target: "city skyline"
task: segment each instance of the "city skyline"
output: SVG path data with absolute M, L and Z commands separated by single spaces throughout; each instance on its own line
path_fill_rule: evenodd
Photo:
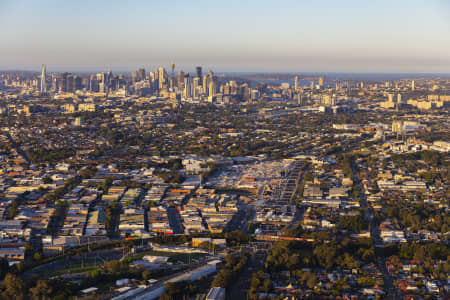
M 137 1 L 125 8 L 118 2 L 66 3 L 62 6 L 53 1 L 34 3 L 30 1 L 11 1 L 0 4 L 0 26 L 7 29 L 0 32 L 4 47 L 0 47 L 0 69 L 30 70 L 39 71 L 42 64 L 46 64 L 49 71 L 63 71 L 84 72 L 112 70 L 119 72 L 130 71 L 141 66 L 147 67 L 161 65 L 168 66 L 172 60 L 176 63 L 176 70 L 192 71 L 196 65 L 202 65 L 204 70 L 213 69 L 219 72 L 300 72 L 379 73 L 450 73 L 450 42 L 444 37 L 450 35 L 450 6 L 444 1 L 433 1 L 425 4 L 418 1 L 399 1 L 393 4 L 383 0 L 364 5 L 356 1 L 346 1 L 339 5 L 329 1 L 318 3 L 302 3 L 287 1 L 280 5 L 272 1 L 239 3 L 232 1 L 225 4 L 198 1 L 191 3 L 177 2 L 173 5 L 151 1 L 147 3 Z

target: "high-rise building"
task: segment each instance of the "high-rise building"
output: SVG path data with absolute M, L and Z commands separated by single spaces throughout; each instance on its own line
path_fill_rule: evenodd
M 203 93 L 206 94 L 208 94 L 209 82 L 209 77 L 208 75 L 204 75 L 203 78 L 202 85 L 203 89 Z
M 209 97 L 214 97 L 216 94 L 216 88 L 217 88 L 215 80 L 211 80 L 209 83 Z
M 196 77 L 200 78 L 201 79 L 202 77 L 202 68 L 201 66 L 197 66 L 196 69 Z M 202 83 L 200 80 L 200 86 Z
M 158 70 L 159 89 L 160 90 L 162 90 L 167 78 L 167 74 L 164 68 L 162 67 L 161 66 Z
M 184 77 L 184 93 L 185 99 L 188 99 L 193 97 L 193 78 L 188 75 Z
M 298 76 L 295 76 L 294 83 L 294 89 L 297 90 L 298 90 L 299 79 Z
M 46 66 L 44 63 L 42 66 L 41 81 L 40 90 L 41 94 L 45 94 L 47 91 L 46 73 Z
M 303 106 L 304 104 L 304 98 L 303 98 L 301 93 L 300 93 L 298 94 L 297 95 L 297 103 L 299 106 Z
M 185 74 L 183 71 L 179 71 L 181 72 L 178 72 L 177 77 L 177 86 L 179 90 L 180 88 L 180 91 L 183 87 L 184 82 Z
M 320 89 L 322 89 L 324 85 L 324 78 L 323 77 L 319 77 L 319 79 L 318 84 Z
M 402 96 L 399 92 L 397 95 L 397 103 L 400 104 L 402 103 Z
M 145 70 L 144 68 L 140 68 L 138 71 L 138 75 L 137 73 L 139 80 L 145 80 L 146 76 Z
M 131 78 L 132 78 L 132 82 L 136 82 L 138 80 L 138 76 L 137 71 L 132 71 Z
M 411 90 L 414 91 L 415 91 L 415 82 L 416 81 L 412 80 L 411 85 Z

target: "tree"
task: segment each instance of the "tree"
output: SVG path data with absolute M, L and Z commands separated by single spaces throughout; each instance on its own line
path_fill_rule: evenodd
M 373 286 L 375 282 L 374 278 L 370 277 L 362 277 L 358 278 L 358 285 L 362 286 L 363 287 L 371 287 Z
M 271 292 L 271 291 L 273 287 L 272 281 L 269 279 L 265 279 L 263 283 L 263 288 L 262 288 L 265 293 L 267 293 Z
M 118 260 L 110 260 L 112 261 L 105 262 L 105 267 L 108 272 L 114 273 L 118 273 L 127 269 L 127 265 L 123 263 Z
M 43 178 L 43 183 L 46 184 L 50 184 L 54 181 L 49 177 L 47 176 Z
M 322 244 L 314 248 L 313 252 L 321 266 L 327 269 L 329 269 L 334 265 L 337 252 L 336 246 L 333 244 Z
M 142 278 L 145 280 L 147 280 L 151 278 L 152 272 L 148 270 L 146 270 L 142 272 Z
M 232 272 L 228 269 L 222 269 L 214 279 L 211 285 L 211 286 L 220 287 L 226 288 L 229 284 L 232 276 Z
M 0 280 L 2 280 L 5 276 L 9 270 L 9 264 L 6 258 L 1 257 L 0 260 Z
M 307 280 L 307 285 L 310 289 L 314 288 L 317 283 L 317 277 L 315 275 L 311 275 Z
M 22 300 L 26 299 L 25 290 L 25 283 L 22 278 L 10 273 L 9 273 L 5 276 L 4 283 L 5 289 L 2 295 L 4 299 L 13 299 Z
M 42 258 L 41 257 L 40 253 L 36 252 L 33 257 L 35 261 L 38 261 Z
M 31 299 L 42 300 L 50 299 L 50 295 L 52 294 L 53 290 L 51 286 L 47 280 L 38 280 L 35 287 L 30 288 L 30 293 Z
M 13 200 L 11 204 L 8 209 L 8 219 L 14 219 L 14 217 L 18 214 L 19 210 L 18 211 L 19 204 L 17 200 Z

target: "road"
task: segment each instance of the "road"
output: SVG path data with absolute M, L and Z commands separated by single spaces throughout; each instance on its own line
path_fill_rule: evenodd
M 355 162 L 352 163 L 353 179 L 353 184 L 357 189 L 360 199 L 360 206 L 364 209 L 365 213 L 365 217 L 369 220 L 369 224 L 370 234 L 374 241 L 374 244 L 383 244 L 378 230 L 374 220 L 373 213 L 372 209 L 368 207 L 367 203 L 366 194 L 362 193 L 360 184 L 358 176 L 358 171 L 355 165 Z M 383 279 L 386 293 L 387 293 L 387 299 L 390 299 L 394 300 L 399 298 L 399 294 L 398 290 L 394 287 L 392 278 L 387 268 L 386 263 L 385 256 L 376 250 L 375 252 L 378 266 L 383 275 Z
M 24 151 L 21 149 L 19 144 L 17 144 L 10 134 L 9 132 L 5 132 L 6 135 L 10 141 L 11 145 L 16 149 L 17 153 L 21 155 L 27 163 L 28 164 L 30 164 L 30 160 Z
M 175 234 L 180 234 L 184 233 L 183 226 L 182 226 L 179 214 L 176 208 L 174 207 L 169 207 L 167 210 L 167 212 L 169 220 L 170 227 L 171 227 Z
M 250 287 L 250 283 L 252 276 L 253 272 L 264 268 L 265 256 L 261 256 L 257 254 L 252 254 L 250 257 L 246 267 L 244 269 L 239 275 L 237 279 L 232 283 L 227 292 L 226 299 L 231 300 L 243 299 L 247 299 L 247 295 Z

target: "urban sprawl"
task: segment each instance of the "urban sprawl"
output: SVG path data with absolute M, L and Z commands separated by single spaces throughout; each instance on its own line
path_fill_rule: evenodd
M 433 77 L 394 79 L 342 79 L 328 75 L 203 73 L 199 66 L 192 72 L 179 71 L 172 65 L 149 72 L 142 68 L 127 74 L 116 74 L 110 71 L 94 74 L 48 72 L 44 65 L 41 72 L 0 71 L 0 278 L 0 298 L 5 299 L 411 299 L 447 299 L 450 289 L 449 211 L 450 189 L 450 79 Z

